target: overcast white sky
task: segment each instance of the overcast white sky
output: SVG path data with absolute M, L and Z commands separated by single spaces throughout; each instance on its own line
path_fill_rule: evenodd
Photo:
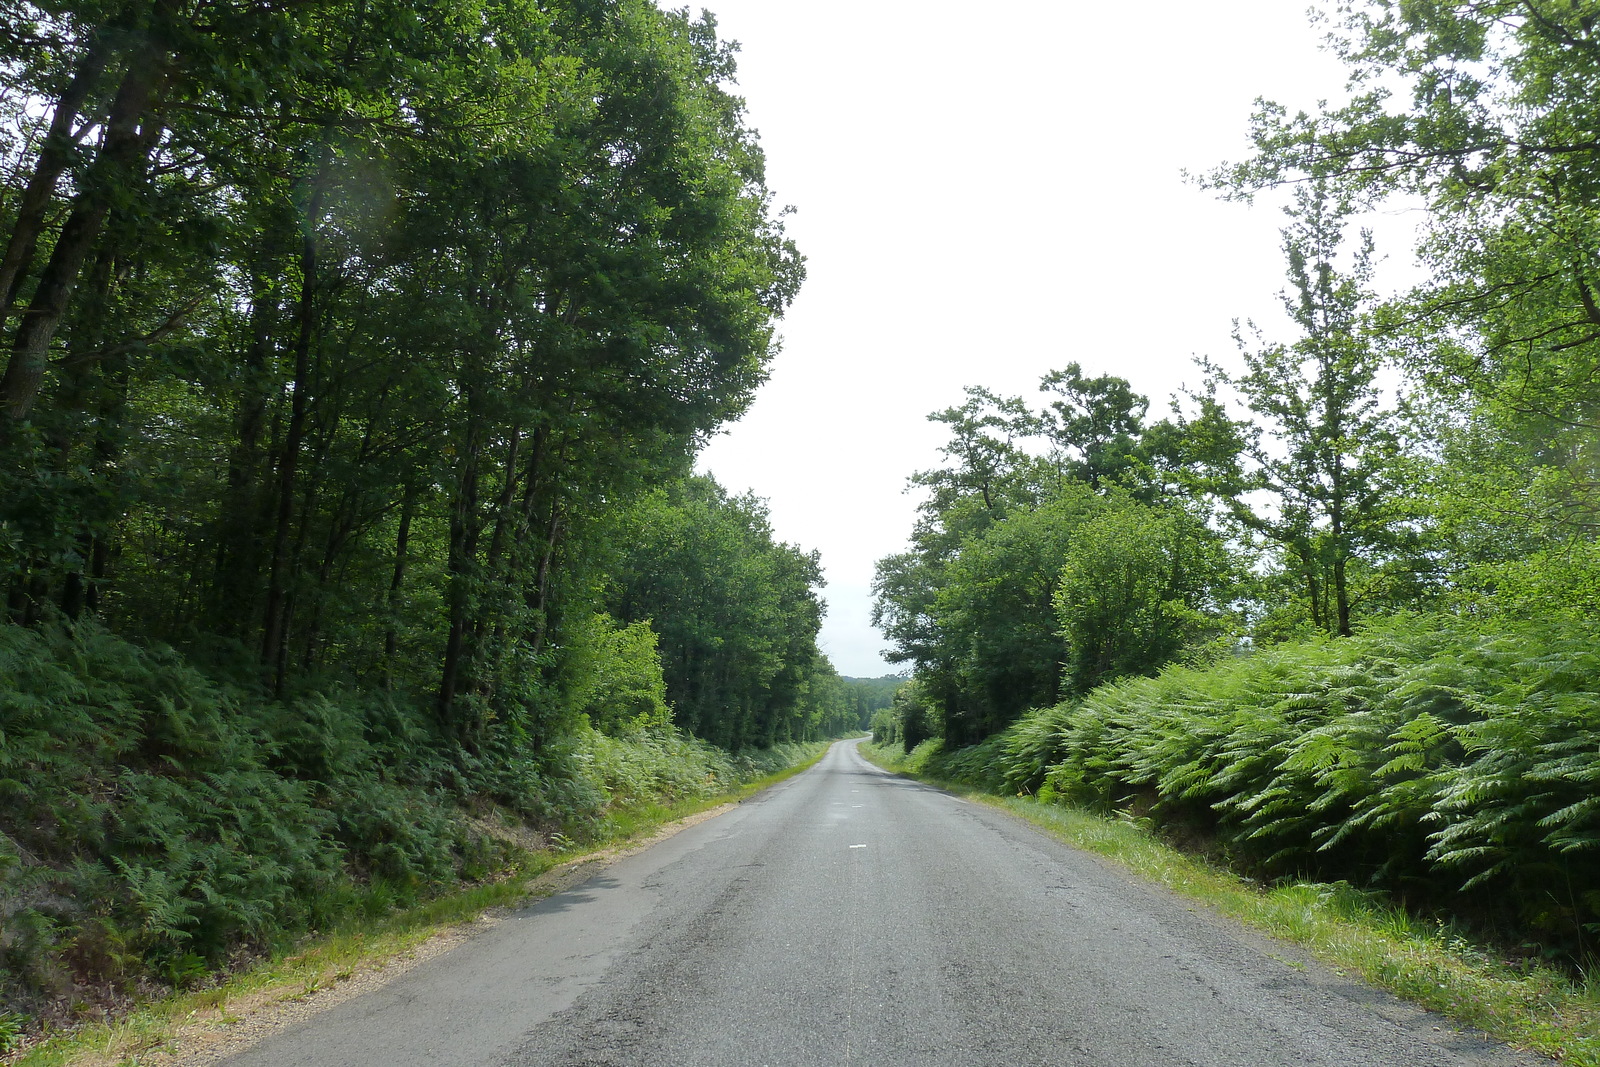
M 926 414 L 960 402 L 967 384 L 1037 399 L 1038 378 L 1070 361 L 1128 378 L 1160 414 L 1169 395 L 1196 380 L 1193 355 L 1232 356 L 1232 320 L 1253 317 L 1272 333 L 1283 331 L 1275 295 L 1284 285 L 1277 205 L 1224 204 L 1180 176 L 1244 156 L 1252 101 L 1262 96 L 1305 109 L 1342 95 L 1343 73 L 1295 0 L 1149 0 L 1136 4 L 998 0 L 982 6 L 934 0 L 707 0 L 723 37 L 741 42 L 739 85 L 768 156 L 768 179 L 779 203 L 797 206 L 789 228 L 808 262 L 808 280 L 782 326 L 783 347 L 751 411 L 704 451 L 700 465 L 734 493 L 749 489 L 768 500 L 778 538 L 822 553 L 829 611 L 820 642 L 842 675 L 874 676 L 900 669 L 882 660 L 883 639 L 869 624 L 873 562 L 906 546 L 916 500 L 903 492 L 910 473 L 938 465 L 942 435 Z M 1408 266 L 1412 256 L 1379 219 L 1378 252 Z

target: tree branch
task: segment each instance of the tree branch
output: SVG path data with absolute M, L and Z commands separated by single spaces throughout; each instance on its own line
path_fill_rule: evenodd
M 89 352 L 64 356 L 55 361 L 56 365 L 63 368 L 74 368 L 125 354 L 163 339 L 183 327 L 187 318 L 203 300 L 204 296 L 198 296 L 173 313 L 156 329 L 141 337 Z

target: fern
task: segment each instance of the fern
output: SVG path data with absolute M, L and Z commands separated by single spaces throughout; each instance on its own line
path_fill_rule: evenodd
M 1032 713 L 1001 735 L 992 755 L 973 749 L 969 762 L 996 761 L 1007 784 L 1038 783 L 1043 796 L 1110 809 L 1136 790 L 1154 788 L 1156 818 L 1206 819 L 1234 854 L 1264 872 L 1313 872 L 1331 880 L 1403 889 L 1414 899 L 1466 909 L 1552 937 L 1578 938 L 1583 927 L 1600 923 L 1600 892 L 1575 891 L 1557 907 L 1550 904 L 1549 884 L 1600 885 L 1600 662 L 1594 633 L 1569 621 L 1526 620 L 1505 632 L 1484 635 L 1453 619 L 1405 617 L 1387 621 L 1352 639 L 1289 645 L 1203 668 L 1174 667 L 1155 678 L 1128 680 L 1096 690 L 1080 700 Z

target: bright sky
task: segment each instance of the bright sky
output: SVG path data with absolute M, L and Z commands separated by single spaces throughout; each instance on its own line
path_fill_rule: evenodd
M 963 386 L 978 384 L 1037 402 L 1038 379 L 1070 361 L 1130 379 L 1160 416 L 1171 393 L 1198 380 L 1192 356 L 1232 357 L 1232 320 L 1251 318 L 1282 334 L 1276 294 L 1284 286 L 1277 206 L 1224 204 L 1181 177 L 1245 155 L 1252 100 L 1265 96 L 1299 109 L 1342 96 L 1343 72 L 1294 0 L 1148 0 L 1139 4 L 1001 0 L 982 5 L 931 0 L 702 0 L 718 17 L 720 36 L 741 42 L 739 86 L 768 156 L 768 181 L 780 204 L 794 204 L 789 230 L 808 261 L 808 279 L 782 327 L 783 347 L 752 410 L 704 451 L 700 465 L 734 493 L 749 489 L 768 500 L 777 538 L 822 553 L 829 610 L 820 643 L 842 675 L 875 676 L 901 669 L 880 658 L 885 641 L 869 624 L 873 562 L 906 546 L 917 499 L 903 491 L 911 473 L 937 466 L 943 435 L 927 414 L 961 402 Z M 1408 265 L 1411 257 L 1379 219 L 1377 252 Z

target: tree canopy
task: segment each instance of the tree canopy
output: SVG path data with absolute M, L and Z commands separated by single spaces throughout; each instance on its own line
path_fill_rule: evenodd
M 159 3 L 18 9 L 3 61 L 12 126 L 4 213 L 7 353 L 0 391 L 0 564 L 13 621 L 96 612 L 115 625 L 180 643 L 217 636 L 255 651 L 262 679 L 280 694 L 300 679 L 333 673 L 431 693 L 440 722 L 464 742 L 517 717 L 588 623 L 604 513 L 618 500 L 681 472 L 700 439 L 742 411 L 765 374 L 775 324 L 803 275 L 764 183 L 762 154 L 731 88 L 733 52 L 712 21 L 638 2 L 255 5 Z

